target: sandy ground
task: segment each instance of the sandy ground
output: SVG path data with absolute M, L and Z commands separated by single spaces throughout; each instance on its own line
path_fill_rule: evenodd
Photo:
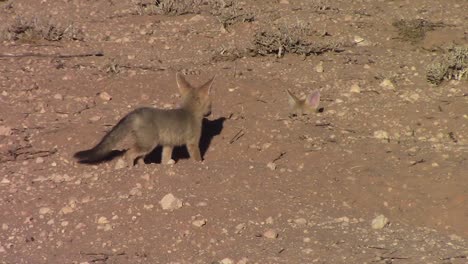
M 136 1 L 33 1 L 0 1 L 0 22 L 3 38 L 0 49 L 0 263 L 330 263 L 468 263 L 468 86 L 466 81 L 445 81 L 437 87 L 426 81 L 426 66 L 442 55 L 443 50 L 468 43 L 467 2 L 462 0 L 434 1 L 295 1 L 246 1 L 219 8 L 234 10 L 243 19 L 226 20 L 203 4 L 200 11 L 179 15 L 157 14 Z M 216 74 L 213 93 L 213 114 L 205 120 L 201 147 L 205 160 L 199 164 L 189 158 L 184 146 L 174 153 L 175 165 L 161 165 L 159 149 L 141 165 L 131 168 L 115 169 L 118 158 L 94 165 L 78 164 L 71 158 L 74 152 L 92 147 L 124 115 L 138 106 L 177 107 L 180 98 L 175 81 L 176 71 L 184 73 L 189 81 L 199 84 Z M 312 42 L 339 44 L 339 49 L 307 55 L 288 53 L 260 55 L 255 44 L 255 33 L 293 25 L 304 25 Z M 46 28 L 45 23 L 67 29 L 61 40 L 46 40 L 42 35 L 13 38 L 7 29 L 21 18 Z M 315 90 L 321 91 L 321 112 L 305 116 L 290 116 L 286 88 L 298 95 L 306 95 Z M 419 41 L 404 41 L 392 23 L 401 19 L 420 19 L 443 24 L 430 31 Z M 179 204 L 172 210 L 164 210 L 159 201 L 170 193 Z M 374 230 L 372 222 L 382 214 L 390 223 Z

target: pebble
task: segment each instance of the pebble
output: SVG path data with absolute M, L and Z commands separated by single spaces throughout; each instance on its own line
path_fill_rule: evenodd
M 381 229 L 385 227 L 389 222 L 388 217 L 387 219 L 384 215 L 380 215 L 378 216 L 372 220 L 371 225 L 373 229 Z
M 242 233 L 242 231 L 246 228 L 246 224 L 245 223 L 241 223 L 239 224 L 234 228 L 236 229 L 235 233 L 238 234 Z
M 271 170 L 275 170 L 276 168 L 276 164 L 273 162 L 269 162 L 267 165 L 267 167 Z
M 290 4 L 289 0 L 280 0 L 280 2 L 278 3 L 283 4 Z
M 99 96 L 102 100 L 106 101 L 109 101 L 113 98 L 106 92 L 101 92 L 100 94 L 99 92 Z
M 234 261 L 231 259 L 229 258 L 225 258 L 218 263 L 223 264 L 234 264 Z
M 69 206 L 66 206 L 61 209 L 62 214 L 66 215 L 67 214 L 71 213 L 75 210 Z
M 102 118 L 101 117 L 96 115 L 97 116 L 94 116 L 90 118 L 89 117 L 89 121 L 94 122 L 98 121 Z
M 193 16 L 193 17 L 189 19 L 189 21 L 194 22 L 204 21 L 206 20 L 204 16 L 200 15 L 197 15 Z
M 391 80 L 387 79 L 384 79 L 380 84 L 381 87 L 391 90 L 395 90 L 395 87 Z
M 359 85 L 355 84 L 353 84 L 350 89 L 350 92 L 355 93 L 360 93 L 361 91 L 361 89 Z
M 63 96 L 62 95 L 57 93 L 58 94 L 56 94 L 52 97 L 57 100 L 63 100 Z
M 97 223 L 100 224 L 108 224 L 109 222 L 109 221 L 106 217 L 102 216 L 98 218 Z
M 41 157 L 37 157 L 35 161 L 37 164 L 43 163 L 44 161 L 45 160 Z
M 163 210 L 173 210 L 178 209 L 182 207 L 182 201 L 174 196 L 172 193 L 169 193 L 162 198 L 160 202 L 159 202 Z
M 315 66 L 315 70 L 317 73 L 321 73 L 324 72 L 323 62 L 321 60 L 319 64 Z
M 378 130 L 373 133 L 374 138 L 388 140 L 389 138 L 388 132 L 382 130 Z
M 193 225 L 197 227 L 201 227 L 205 225 L 206 225 L 207 221 L 206 219 L 199 219 L 201 220 L 196 220 L 192 222 L 192 226 Z
M 271 216 L 269 217 L 265 220 L 266 224 L 273 224 L 274 222 L 273 218 Z
M 46 214 L 50 213 L 53 211 L 49 208 L 47 207 L 43 207 L 39 209 L 39 214 L 43 215 Z
M 305 225 L 307 224 L 307 220 L 304 218 L 298 218 L 294 220 L 294 224 L 295 223 L 298 225 Z
M 12 133 L 12 129 L 10 127 L 4 126 L 0 126 L 0 136 L 10 136 Z
M 118 170 L 119 169 L 125 168 L 126 166 L 126 161 L 125 163 L 124 159 L 120 158 L 121 159 L 118 159 L 114 167 L 114 169 Z
M 266 230 L 263 234 L 263 237 L 270 239 L 276 239 L 279 235 L 276 231 L 272 229 L 270 229 Z

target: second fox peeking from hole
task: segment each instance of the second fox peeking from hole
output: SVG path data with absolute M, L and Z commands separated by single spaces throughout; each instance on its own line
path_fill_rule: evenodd
M 201 136 L 203 118 L 211 113 L 211 104 L 210 93 L 214 77 L 204 84 L 198 87 L 194 87 L 189 83 L 185 79 L 179 72 L 176 75 L 177 84 L 182 97 L 182 103 L 180 108 L 172 109 L 161 109 L 149 107 L 138 108 L 128 114 L 119 121 L 102 139 L 94 148 L 75 153 L 74 157 L 83 162 L 93 162 L 101 160 L 107 157 L 111 152 L 118 142 L 122 141 L 128 134 L 132 134 L 134 141 L 134 145 L 126 151 L 125 158 L 128 166 L 133 166 L 135 162 L 142 163 L 145 156 L 149 154 L 158 145 L 162 145 L 162 163 L 167 164 L 171 159 L 174 146 L 186 145 L 191 158 L 197 161 L 203 160 L 200 153 L 199 143 Z

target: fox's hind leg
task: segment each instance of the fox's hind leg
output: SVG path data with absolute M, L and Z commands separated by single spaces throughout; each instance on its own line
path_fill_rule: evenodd
M 140 132 L 141 133 L 136 132 L 134 133 L 135 141 L 133 147 L 128 150 L 125 154 L 126 159 L 129 166 L 133 166 L 135 164 L 135 160 L 138 164 L 144 164 L 144 157 L 152 151 L 157 144 L 158 143 L 154 143 L 155 139 L 144 134 L 144 131 Z

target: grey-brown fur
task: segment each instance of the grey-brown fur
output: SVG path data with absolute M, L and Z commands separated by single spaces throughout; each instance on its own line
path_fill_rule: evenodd
M 133 165 L 136 160 L 141 162 L 144 156 L 148 154 L 158 145 L 163 145 L 162 162 L 165 165 L 171 158 L 173 147 L 182 145 L 186 145 L 189 153 L 192 158 L 198 161 L 202 160 L 200 153 L 199 144 L 202 128 L 202 123 L 203 117 L 211 112 L 210 90 L 214 78 L 203 85 L 199 87 L 194 87 L 187 82 L 182 75 L 178 74 L 176 76 L 179 89 L 182 95 L 183 101 L 180 108 L 167 110 L 148 107 L 139 108 L 134 110 L 121 119 L 103 139 L 93 149 L 78 152 L 73 156 L 81 161 L 86 161 L 90 162 L 100 160 L 106 157 L 112 150 L 112 148 L 129 134 L 133 135 L 134 145 L 125 153 L 125 157 L 129 166 Z

